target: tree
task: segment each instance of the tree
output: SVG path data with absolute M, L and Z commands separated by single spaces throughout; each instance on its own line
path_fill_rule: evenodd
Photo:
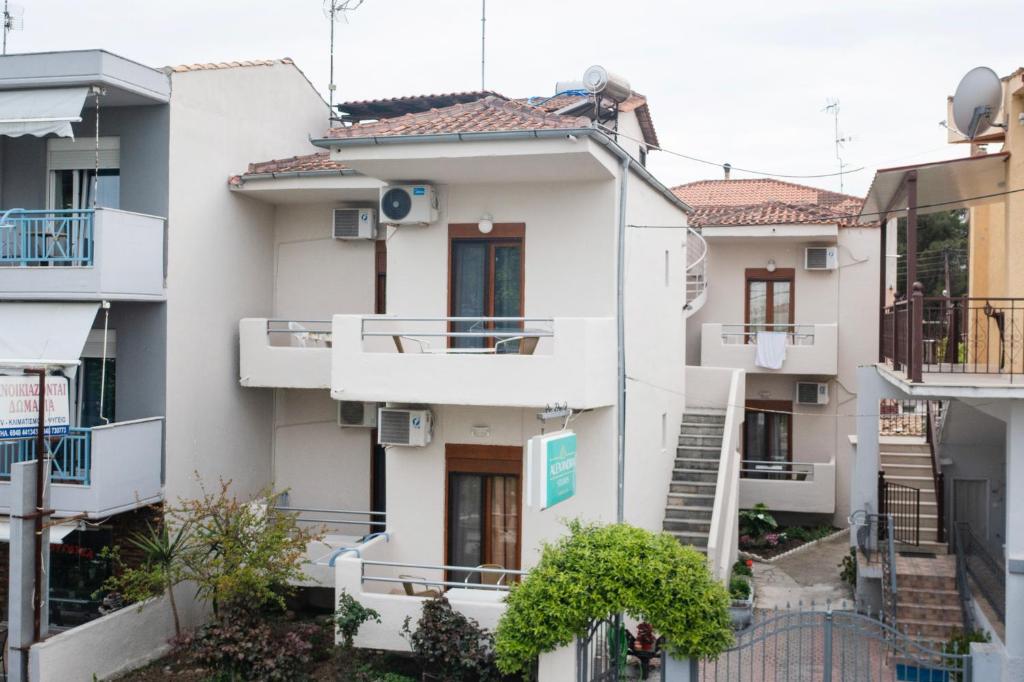
M 968 213 L 965 209 L 918 215 L 917 230 L 918 281 L 922 282 L 925 296 L 942 296 L 946 286 L 945 273 L 947 259 L 949 264 L 950 288 L 948 295 L 953 297 L 967 295 L 967 285 Z M 905 295 L 907 261 L 906 218 L 899 218 L 898 255 L 896 291 Z
M 648 623 L 665 638 L 669 653 L 682 657 L 712 657 L 732 644 L 729 613 L 729 596 L 724 586 L 712 579 L 705 557 L 692 548 L 682 546 L 671 536 L 621 524 L 601 526 L 570 522 L 568 535 L 543 547 L 541 559 L 520 585 L 512 590 L 495 636 L 499 670 L 507 674 L 527 671 L 540 654 L 570 644 L 575 637 L 584 636 L 589 623 L 621 613 Z

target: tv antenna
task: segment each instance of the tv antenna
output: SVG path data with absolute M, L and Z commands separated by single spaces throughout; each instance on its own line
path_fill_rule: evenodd
M 336 88 L 334 77 L 335 65 L 335 25 L 339 19 L 347 21 L 346 14 L 355 11 L 363 4 L 365 0 L 324 0 L 325 14 L 330 18 L 330 81 L 328 86 L 329 96 L 329 107 L 332 117 L 334 113 L 334 95 Z
M 8 0 L 4 0 L 3 7 L 3 54 L 6 55 L 8 35 L 11 31 L 18 31 L 23 30 L 24 24 L 24 8 L 19 5 L 9 3 Z
M 1002 105 L 1003 92 L 1001 80 L 993 70 L 987 67 L 975 67 L 966 74 L 959 83 L 953 99 L 953 121 L 958 131 L 972 141 L 981 133 L 992 127 L 1006 127 L 1004 123 L 998 123 L 994 120 Z
M 486 55 L 486 0 L 482 0 L 481 25 L 481 91 L 485 91 L 485 67 L 486 63 L 485 59 Z
M 834 119 L 834 134 L 835 154 L 839 167 L 839 171 L 838 175 L 841 193 L 844 189 L 844 183 L 843 178 L 844 168 L 848 165 L 843 161 L 841 152 L 844 147 L 845 143 L 853 140 L 852 136 L 844 136 L 840 134 L 839 125 L 840 101 L 836 98 L 830 98 L 826 101 L 826 105 L 822 111 L 832 114 Z

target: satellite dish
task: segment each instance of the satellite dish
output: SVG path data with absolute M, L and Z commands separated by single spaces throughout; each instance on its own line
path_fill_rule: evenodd
M 953 99 L 953 118 L 956 128 L 972 141 L 981 132 L 994 125 L 994 119 L 1001 107 L 1003 93 L 1001 80 L 993 70 L 987 67 L 976 67 L 968 72 L 959 83 Z

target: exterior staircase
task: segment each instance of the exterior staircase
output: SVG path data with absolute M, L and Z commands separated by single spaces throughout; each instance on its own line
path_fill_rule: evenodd
M 680 434 L 662 529 L 675 537 L 682 544 L 692 546 L 699 551 L 706 553 L 715 498 L 715 493 L 724 431 L 725 411 L 704 410 L 697 412 L 687 412 L 683 414 Z
M 943 643 L 950 639 L 954 630 L 962 631 L 964 627 L 960 596 L 957 586 L 955 560 L 953 556 L 943 555 L 932 557 L 916 557 L 897 556 L 896 565 L 897 600 L 896 621 L 898 629 L 911 636 L 936 643 Z
M 930 447 L 924 438 L 888 436 L 880 438 L 880 465 L 884 475 L 885 481 L 895 483 L 920 490 L 920 544 L 914 551 L 938 554 L 947 554 L 947 544 L 939 542 L 939 519 Z M 902 527 L 900 518 L 896 515 L 897 537 Z

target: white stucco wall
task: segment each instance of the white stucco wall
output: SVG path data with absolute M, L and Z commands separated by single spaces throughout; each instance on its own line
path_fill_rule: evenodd
M 208 483 L 220 477 L 233 480 L 235 493 L 248 494 L 271 483 L 272 396 L 269 391 L 244 389 L 238 385 L 238 321 L 245 317 L 266 316 L 272 306 L 274 252 L 272 207 L 232 194 L 226 186 L 227 177 L 244 170 L 249 162 L 315 151 L 307 140 L 327 127 L 327 107 L 295 66 L 277 65 L 205 70 L 173 74 L 170 110 L 170 200 L 168 213 L 167 384 L 166 488 L 168 500 L 196 492 L 193 471 Z
M 709 239 L 710 285 L 707 304 L 687 321 L 692 329 L 704 323 L 739 324 L 744 322 L 745 272 L 746 268 L 765 268 L 769 259 L 774 259 L 777 268 L 794 268 L 794 321 L 798 324 L 836 324 L 837 375 L 782 375 L 760 372 L 748 372 L 746 398 L 757 400 L 794 400 L 795 381 L 801 380 L 829 382 L 830 401 L 827 406 L 794 405 L 793 430 L 793 461 L 826 462 L 833 456 L 836 461 L 836 507 L 832 522 L 843 525 L 849 512 L 849 490 L 851 459 L 848 437 L 855 432 L 856 396 L 856 367 L 877 360 L 878 329 L 879 233 L 877 228 L 840 228 L 838 236 L 839 269 L 831 271 L 807 271 L 803 269 L 804 248 L 824 242 L 784 238 L 760 237 L 744 239 L 734 237 Z M 700 344 L 700 333 L 690 332 L 687 352 L 693 362 L 695 343 Z

